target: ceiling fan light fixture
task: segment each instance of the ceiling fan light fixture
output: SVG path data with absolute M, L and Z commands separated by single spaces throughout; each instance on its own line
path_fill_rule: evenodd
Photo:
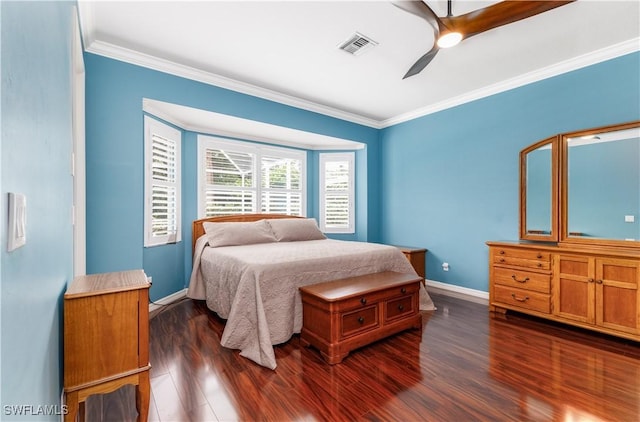
M 454 46 L 460 43 L 462 39 L 462 34 L 458 32 L 451 31 L 445 32 L 440 35 L 437 41 L 438 47 L 443 48 L 449 48 Z

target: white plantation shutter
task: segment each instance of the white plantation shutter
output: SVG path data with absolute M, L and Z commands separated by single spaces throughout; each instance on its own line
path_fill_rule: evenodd
M 204 217 L 235 214 L 243 214 L 255 212 L 256 194 L 254 171 L 256 157 L 255 154 L 216 148 L 205 149 L 204 166 L 205 177 L 204 204 Z
M 279 213 L 291 215 L 302 215 L 301 171 L 302 164 L 300 159 L 263 155 L 261 158 L 261 212 L 268 213 Z
M 354 182 L 355 160 L 354 153 L 325 153 L 320 155 L 320 222 L 321 230 L 328 233 L 355 233 L 354 214 Z
M 145 115 L 145 246 L 153 246 L 181 241 L 180 212 L 181 207 L 180 196 L 180 156 L 181 136 L 180 132 Z
M 292 215 L 305 215 L 305 182 L 306 152 L 291 149 L 271 147 L 237 141 L 231 141 L 202 135 L 198 137 L 199 150 L 198 154 L 199 194 L 198 198 L 199 210 L 199 218 L 214 216 L 262 212 L 267 213 L 280 213 Z

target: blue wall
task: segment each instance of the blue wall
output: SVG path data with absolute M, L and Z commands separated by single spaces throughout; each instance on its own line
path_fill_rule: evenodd
M 485 242 L 489 240 L 518 240 L 519 196 L 519 151 L 532 143 L 559 133 L 640 119 L 640 53 L 634 53 L 390 127 L 381 131 L 382 242 L 428 247 L 427 278 L 482 291 L 488 291 L 488 253 Z M 445 272 L 440 268 L 443 261 L 450 263 L 450 271 Z
M 0 3 L 1 18 L 2 84 L 1 172 L 2 188 L 1 287 L 1 405 L 59 405 L 62 379 L 62 296 L 73 273 L 72 192 L 72 180 L 70 172 L 72 144 L 71 46 L 73 2 L 4 2 Z M 21 192 L 27 197 L 27 218 L 26 245 L 12 252 L 7 252 L 7 192 Z M 7 415 L 4 406 L 0 417 L 10 420 L 59 420 L 59 416 L 16 417 Z
M 377 159 L 379 146 L 378 130 L 349 122 L 174 76 L 92 54 L 84 54 L 87 75 L 86 96 L 87 230 L 87 273 L 95 273 L 137 268 L 143 268 L 153 279 L 150 295 L 154 300 L 183 289 L 191 268 L 191 223 L 196 217 L 196 134 L 184 132 L 183 143 L 183 222 L 182 241 L 176 244 L 151 248 L 143 248 L 143 206 L 144 188 L 143 159 L 143 122 L 142 99 L 148 98 L 316 133 L 363 142 L 366 146 L 365 164 L 378 167 L 369 158 Z M 367 201 L 356 206 L 369 211 L 359 216 L 357 240 L 377 240 L 370 237 L 372 227 L 380 227 L 379 206 L 370 207 L 371 197 L 365 193 L 358 197 Z M 378 175 L 368 173 L 366 183 L 361 183 L 361 187 L 366 189 Z M 310 204 L 316 209 L 308 209 L 309 215 L 317 215 L 317 202 L 314 198 Z M 310 167 L 309 177 L 317 177 L 314 170 Z

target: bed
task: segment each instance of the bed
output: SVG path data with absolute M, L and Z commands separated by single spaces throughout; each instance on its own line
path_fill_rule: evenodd
M 277 214 L 252 214 L 246 215 L 205 218 L 193 222 L 193 268 L 187 294 L 192 299 L 205 300 L 208 308 L 226 321 L 221 340 L 222 346 L 240 350 L 240 355 L 273 370 L 277 366 L 273 346 L 287 341 L 302 329 L 302 302 L 298 288 L 305 285 L 383 271 L 393 271 L 416 274 L 414 269 L 401 251 L 393 246 L 362 242 L 333 240 L 324 236 L 313 219 Z M 426 291 L 422 286 L 420 298 L 420 310 L 435 309 Z

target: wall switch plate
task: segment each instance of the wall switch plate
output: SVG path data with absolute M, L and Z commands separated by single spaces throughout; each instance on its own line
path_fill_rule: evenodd
M 623 221 L 627 222 L 631 222 L 631 223 L 635 221 L 635 216 L 633 215 L 625 215 L 625 220 Z
M 26 199 L 25 195 L 17 193 L 9 193 L 9 205 L 8 238 L 7 250 L 10 252 L 26 244 Z

